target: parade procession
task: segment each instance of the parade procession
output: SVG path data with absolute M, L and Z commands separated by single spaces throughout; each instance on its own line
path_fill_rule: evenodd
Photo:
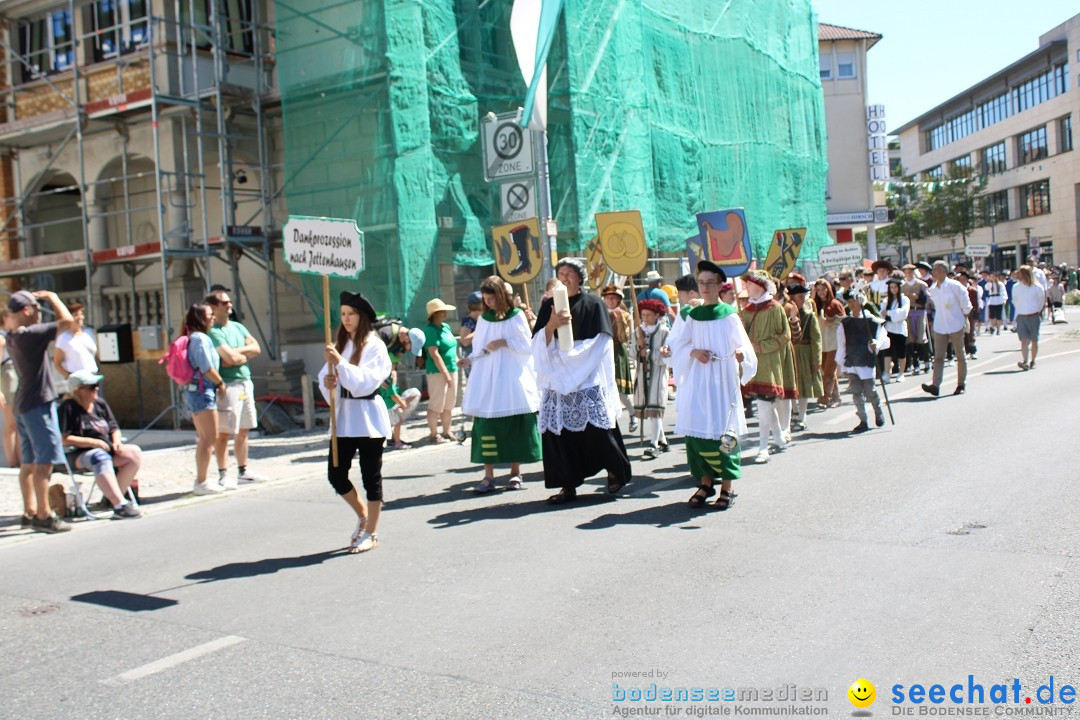
M 1072 118 L 1080 114 L 1080 19 L 1075 0 L 1043 0 L 1017 8 L 971 0 L 885 4 L 835 0 L 0 0 L 0 629 L 2 718 L 430 718 L 560 720 L 594 717 L 1064 715 L 1080 685 L 1079 534 L 1070 510 L 1080 499 L 1074 401 L 1080 402 L 1080 169 Z

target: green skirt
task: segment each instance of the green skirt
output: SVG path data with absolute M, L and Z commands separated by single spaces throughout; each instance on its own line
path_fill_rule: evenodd
M 633 383 L 629 359 L 626 345 L 615 342 L 614 347 L 615 381 L 617 389 L 619 393 L 629 395 L 633 393 Z
M 723 480 L 733 480 L 741 477 L 741 451 L 738 444 L 730 455 L 721 450 L 719 440 L 709 440 L 686 436 L 685 443 L 689 468 L 691 476 L 696 479 L 707 477 Z
M 536 412 L 501 418 L 474 418 L 472 430 L 471 461 L 476 464 L 517 463 L 535 462 L 542 459 L 541 443 Z

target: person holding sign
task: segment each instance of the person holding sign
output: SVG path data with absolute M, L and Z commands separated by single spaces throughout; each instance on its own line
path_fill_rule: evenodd
M 461 362 L 472 367 L 470 381 L 465 390 L 462 412 L 473 417 L 471 461 L 484 466 L 484 477 L 474 490 L 482 494 L 494 490 L 494 463 L 511 463 L 508 490 L 522 489 L 521 463 L 540 461 L 541 444 L 536 415 L 539 408 L 539 399 L 531 351 L 531 331 L 523 311 L 515 307 L 505 282 L 499 276 L 490 276 L 481 283 L 482 299 L 486 309 L 479 317 L 472 341 L 473 352 Z
M 334 343 L 326 346 L 324 352 L 327 361 L 319 373 L 319 387 L 327 403 L 336 392 L 337 463 L 331 451 L 329 460 L 328 479 L 334 489 L 356 513 L 357 524 L 350 541 L 349 553 L 359 553 L 374 549 L 378 544 L 377 529 L 382 502 L 382 459 L 385 442 L 391 431 L 388 411 L 377 390 L 391 373 L 392 368 L 386 346 L 372 329 L 377 316 L 370 302 L 361 294 L 344 291 L 340 294 L 341 320 Z M 366 507 L 349 477 L 352 459 L 357 453 L 367 501 Z
M 550 504 L 559 505 L 576 499 L 577 489 L 586 478 L 602 470 L 607 470 L 607 491 L 614 495 L 631 479 L 630 463 L 616 423 L 619 411 L 619 402 L 615 376 L 612 328 L 607 308 L 597 296 L 579 292 L 586 277 L 585 266 L 576 260 L 564 259 L 556 265 L 556 275 L 564 287 L 556 286 L 553 297 L 542 302 L 533 332 L 533 352 L 541 395 L 539 416 L 546 488 L 562 488 L 547 500 Z
M 427 419 L 429 430 L 429 439 L 433 444 L 455 439 L 451 434 L 451 413 L 456 401 L 457 391 L 456 385 L 458 341 L 449 324 L 445 322 L 448 312 L 457 309 L 439 299 L 433 299 L 426 304 L 428 322 L 424 329 L 425 337 L 424 349 L 426 353 L 425 370 L 429 397 Z M 438 435 L 437 424 L 441 421 L 442 435 Z
M 681 378 L 676 401 L 676 431 L 686 436 L 687 459 L 691 474 L 701 484 L 688 503 L 694 508 L 703 507 L 708 498 L 716 494 L 714 483 L 718 477 L 721 481 L 721 492 L 715 506 L 723 511 L 731 507 L 736 496 L 732 491 L 732 481 L 741 477 L 739 437 L 747 432 L 740 388 L 756 375 L 757 357 L 734 306 L 719 301 L 720 286 L 727 280 L 724 271 L 714 263 L 704 260 L 697 264 L 699 289 L 705 303 L 692 308 L 683 320 L 682 330 L 673 338 L 671 349 L 677 376 Z

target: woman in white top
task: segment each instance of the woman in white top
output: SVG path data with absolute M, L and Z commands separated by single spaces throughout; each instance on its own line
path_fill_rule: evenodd
M 58 335 L 55 342 L 53 361 L 54 367 L 65 380 L 72 373 L 82 369 L 97 375 L 98 367 L 96 360 L 97 347 L 96 340 L 92 330 L 83 328 L 85 317 L 84 307 L 78 303 L 73 303 L 68 307 L 75 321 L 70 329 Z
M 539 398 L 533 361 L 531 329 L 523 312 L 516 307 L 504 281 L 499 276 L 490 276 L 483 281 L 480 289 L 485 310 L 479 317 L 472 340 L 472 353 L 461 362 L 472 367 L 470 378 L 463 397 L 462 412 L 475 418 L 472 431 L 471 462 L 484 465 L 484 477 L 474 490 L 478 493 L 487 493 L 494 489 L 494 463 L 511 463 L 508 490 L 522 489 L 520 467 L 523 462 L 536 462 L 542 459 L 541 442 L 537 420 Z
M 902 274 L 894 274 L 887 279 L 887 290 L 882 302 L 882 315 L 885 320 L 884 327 L 890 341 L 888 357 L 883 354 L 885 371 L 882 375 L 882 382 L 890 382 L 890 373 L 897 373 L 896 382 L 902 382 L 905 376 L 906 366 L 907 319 L 910 308 L 910 301 L 902 291 L 901 286 L 904 281 Z
M 1007 296 L 1006 287 L 996 272 L 991 272 L 984 289 L 990 328 L 990 333 L 1000 335 L 1003 322 L 1003 311 Z
M 378 546 L 377 528 L 382 502 L 382 459 L 385 442 L 391 431 L 388 411 L 377 390 L 390 375 L 392 368 L 386 346 L 372 329 L 376 318 L 375 310 L 363 295 L 346 292 L 340 294 L 341 320 L 334 345 L 326 345 L 324 353 L 327 361 L 319 373 L 319 387 L 325 400 L 329 403 L 331 393 L 335 393 L 338 459 L 335 465 L 332 451 L 329 458 L 328 480 L 335 490 L 355 512 L 358 520 L 349 545 L 350 553 L 366 552 Z M 349 472 L 353 457 L 357 454 L 367 501 L 366 507 L 349 478 Z
M 1035 368 L 1041 319 L 1041 315 L 1046 303 L 1046 291 L 1036 279 L 1032 267 L 1023 264 L 1016 272 L 1017 281 L 1012 290 L 1012 302 L 1016 310 L 1016 330 L 1021 346 L 1022 360 L 1017 365 L 1024 371 Z

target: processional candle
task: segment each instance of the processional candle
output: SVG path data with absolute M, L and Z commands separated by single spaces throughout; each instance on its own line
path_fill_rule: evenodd
M 563 284 L 557 283 L 552 290 L 553 306 L 556 313 L 560 313 L 564 310 L 569 310 L 569 302 L 567 288 Z M 573 333 L 571 324 L 559 327 L 558 332 L 559 346 L 561 351 L 568 352 L 573 349 Z

